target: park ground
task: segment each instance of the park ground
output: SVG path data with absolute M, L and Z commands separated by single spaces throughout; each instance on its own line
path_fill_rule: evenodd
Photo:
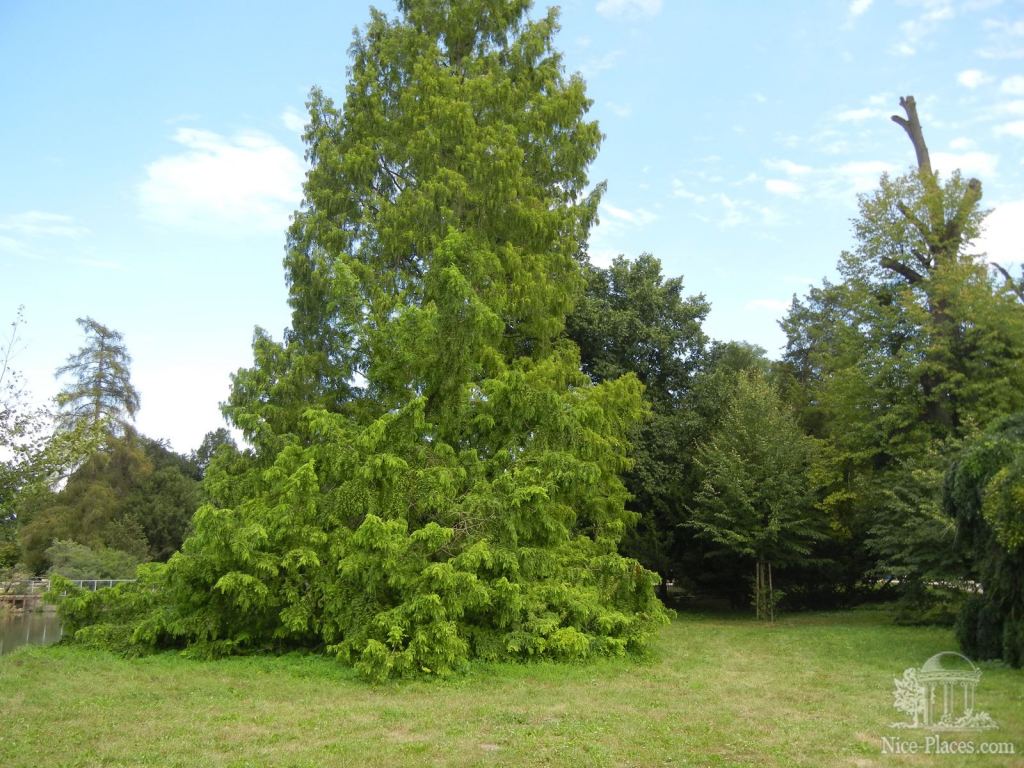
M 0 659 L 0 765 L 8 768 L 73 766 L 250 767 L 277 766 L 704 766 L 852 766 L 1024 766 L 1024 671 L 984 662 L 976 705 L 999 723 L 998 731 L 942 735 L 942 741 L 972 742 L 976 755 L 884 754 L 883 737 L 927 746 L 925 732 L 892 728 L 906 717 L 892 707 L 893 679 L 937 653 L 957 649 L 950 629 L 896 626 L 883 608 L 844 612 L 789 615 L 768 626 L 742 616 L 682 613 L 660 633 L 649 660 L 607 660 L 584 664 L 477 664 L 459 678 L 370 685 L 331 659 L 318 656 L 248 657 L 201 663 L 170 653 L 132 659 L 72 646 L 23 648 Z M 981 743 L 1014 743 L 1016 755 L 980 755 Z

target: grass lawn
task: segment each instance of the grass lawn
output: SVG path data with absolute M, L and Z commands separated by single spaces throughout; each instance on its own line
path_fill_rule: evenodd
M 925 732 L 893 729 L 890 724 L 906 718 L 891 706 L 893 677 L 956 645 L 948 629 L 893 627 L 882 610 L 788 616 L 769 627 L 741 617 L 682 614 L 663 631 L 649 661 L 605 661 L 584 665 L 475 665 L 467 676 L 445 681 L 422 680 L 378 686 L 368 685 L 330 659 L 298 655 L 195 662 L 170 653 L 132 660 L 73 647 L 23 648 L 0 659 L 0 699 L 4 718 L 0 739 L 0 764 L 6 768 L 72 766 L 573 766 L 950 766 L 1024 766 L 1024 672 L 984 663 L 976 703 L 999 723 L 998 731 L 944 735 L 943 741 L 1014 742 L 1016 755 L 883 755 L 882 736 L 925 743 Z

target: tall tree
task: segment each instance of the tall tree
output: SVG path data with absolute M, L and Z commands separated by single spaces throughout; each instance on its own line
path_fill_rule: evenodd
M 120 434 L 131 429 L 131 423 L 140 405 L 139 395 L 130 381 L 130 357 L 123 343 L 123 335 L 89 317 L 77 319 L 86 337 L 86 343 L 56 371 L 57 377 L 70 376 L 71 380 L 56 397 L 61 410 L 61 420 L 66 429 L 71 429 L 83 424 L 115 434 Z
M 982 226 L 981 182 L 954 174 L 943 181 L 932 167 L 913 97 L 900 99 L 905 114 L 892 117 L 912 140 L 917 168 L 898 178 L 883 175 L 878 190 L 860 198 L 860 215 L 853 224 L 858 246 L 839 260 L 840 282 L 813 289 L 804 300 L 796 300 L 783 326 L 789 336 L 785 364 L 796 385 L 788 390 L 799 404 L 803 426 L 827 440 L 832 474 L 825 501 L 836 524 L 850 542 L 849 560 L 880 576 L 901 573 L 900 583 L 916 595 L 941 574 L 945 581 L 964 576 L 963 563 L 953 550 L 953 527 L 940 511 L 942 469 L 962 439 L 1001 414 L 1024 406 L 1024 316 L 1010 287 L 997 281 L 971 247 Z
M 690 450 L 699 423 L 688 400 L 696 377 L 706 361 L 708 339 L 701 326 L 710 308 L 703 295 L 684 296 L 682 278 L 663 278 L 660 261 L 644 253 L 632 262 L 619 255 L 608 268 L 586 267 L 587 286 L 583 297 L 567 320 L 567 334 L 580 348 L 583 369 L 597 382 L 612 380 L 633 372 L 643 384 L 652 409 L 650 417 L 637 426 L 632 436 L 635 464 L 625 478 L 631 497 L 629 507 L 639 515 L 639 522 L 624 541 L 624 550 L 663 577 L 663 583 L 679 576 L 681 523 L 686 519 L 685 505 L 693 478 Z
M 631 375 L 595 386 L 581 371 L 577 347 L 561 338 L 566 317 L 584 285 L 577 259 L 595 215 L 601 187 L 588 192 L 587 168 L 601 139 L 580 77 L 566 77 L 552 42 L 557 26 L 554 10 L 531 21 L 526 0 L 400 0 L 397 20 L 377 11 L 353 44 L 350 80 L 343 109 L 316 89 L 310 97 L 306 199 L 291 228 L 285 264 L 293 322 L 283 344 L 257 332 L 254 367 L 237 373 L 226 412 L 255 448 L 252 461 L 215 460 L 206 475 L 220 505 L 201 507 L 181 552 L 134 588 L 134 605 L 150 604 L 153 611 L 108 631 L 131 631 L 138 643 L 178 642 L 205 654 L 272 645 L 324 646 L 373 677 L 455 669 L 471 658 L 579 657 L 640 649 L 665 613 L 653 594 L 654 575 L 616 553 L 618 543 L 632 519 L 619 473 L 628 467 L 628 432 L 644 412 L 640 383 Z

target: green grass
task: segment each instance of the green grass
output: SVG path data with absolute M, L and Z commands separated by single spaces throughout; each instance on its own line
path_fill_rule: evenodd
M 0 766 L 24 766 L 386 766 L 780 766 L 1024 766 L 1024 672 L 985 663 L 977 703 L 1001 724 L 998 731 L 947 738 L 1015 742 L 1016 756 L 883 756 L 881 736 L 894 734 L 923 741 L 924 734 L 891 729 L 890 723 L 904 718 L 891 707 L 892 679 L 904 670 L 956 645 L 949 630 L 892 626 L 881 610 L 790 616 L 768 627 L 740 617 L 683 614 L 661 633 L 652 659 L 642 662 L 617 660 L 583 664 L 476 665 L 464 677 L 371 686 L 329 659 L 313 656 L 255 657 L 198 663 L 170 653 L 132 660 L 74 647 L 25 648 L 0 659 L 0 700 L 5 720 L 0 736 Z

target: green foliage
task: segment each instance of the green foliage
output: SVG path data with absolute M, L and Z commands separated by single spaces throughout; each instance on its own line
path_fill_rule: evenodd
M 943 499 L 946 511 L 956 522 L 958 547 L 973 563 L 981 591 L 966 604 L 958 620 L 958 637 L 965 653 L 977 658 L 1002 658 L 1014 667 L 1024 665 L 1024 548 L 1021 544 L 1024 527 L 1022 522 L 1020 490 L 1024 482 L 1024 415 L 1019 413 L 1000 420 L 966 444 L 946 475 Z
M 139 395 L 130 382 L 130 357 L 123 343 L 123 335 L 89 317 L 77 320 L 86 336 L 86 342 L 56 373 L 58 377 L 70 375 L 71 380 L 57 396 L 57 403 L 61 410 L 60 418 L 64 428 L 70 430 L 83 425 L 115 435 L 130 429 L 130 423 L 140 406 Z
M 50 564 L 50 575 L 58 574 L 68 579 L 132 579 L 139 561 L 127 552 L 115 549 L 101 548 L 94 549 L 73 541 L 55 541 L 46 551 L 46 557 Z
M 284 343 L 256 331 L 253 368 L 237 372 L 226 413 L 255 449 L 251 454 L 217 451 L 203 480 L 209 499 L 195 514 L 192 534 L 146 586 L 122 592 L 139 607 L 123 626 L 139 648 L 175 643 L 204 656 L 264 648 L 324 647 L 369 677 L 450 673 L 472 658 L 580 657 L 642 650 L 666 613 L 653 594 L 654 574 L 617 554 L 617 545 L 635 517 L 624 508 L 629 433 L 646 412 L 641 385 L 633 375 L 595 385 L 581 372 L 578 349 L 560 336 L 583 282 L 577 259 L 596 211 L 600 188 L 588 193 L 586 171 L 601 138 L 579 77 L 566 78 L 553 43 L 555 12 L 530 21 L 522 0 L 463 0 L 447 4 L 408 0 L 398 21 L 377 12 L 353 44 L 349 87 L 343 109 L 315 89 L 311 94 L 305 205 L 294 217 L 285 264 L 293 316 Z M 103 634 L 107 614 L 99 607 L 88 631 Z
M 811 471 L 815 455 L 814 441 L 804 435 L 787 406 L 782 403 L 777 392 L 763 374 L 756 371 L 738 376 L 735 390 L 716 429 L 698 448 L 696 461 L 702 472 L 702 483 L 692 503 L 690 524 L 701 537 L 721 547 L 720 554 L 741 558 L 756 566 L 754 597 L 759 617 L 771 615 L 776 598 L 770 572 L 772 564 L 784 566 L 807 558 L 815 541 L 825 537 L 825 519 L 813 503 Z
M 710 307 L 702 295 L 684 297 L 682 278 L 663 278 L 659 260 L 644 253 L 633 262 L 618 256 L 606 270 L 588 265 L 586 292 L 567 321 L 567 335 L 579 346 L 583 368 L 596 382 L 611 380 L 633 372 L 645 386 L 645 396 L 652 406 L 651 415 L 635 428 L 631 436 L 635 462 L 625 479 L 631 498 L 629 508 L 639 514 L 638 525 L 627 534 L 623 550 L 666 578 L 678 577 L 683 537 L 679 535 L 685 516 L 685 502 L 694 481 L 690 447 L 702 422 L 695 414 L 692 387 L 706 360 L 708 340 L 701 327 Z
M 48 557 L 48 549 L 55 540 L 70 540 L 95 549 L 113 549 L 128 553 L 138 562 L 152 558 L 164 560 L 177 550 L 184 538 L 199 501 L 198 483 L 191 475 L 191 464 L 156 441 L 129 432 L 124 438 L 107 437 L 101 450 L 97 450 L 72 474 L 64 488 L 58 492 L 46 491 L 23 499 L 20 506 L 22 514 L 19 536 L 24 564 L 36 573 L 54 564 Z
M 983 260 L 970 251 L 985 212 L 980 208 L 981 184 L 955 173 L 943 181 L 925 161 L 917 171 L 893 178 L 883 175 L 878 191 L 860 198 L 860 216 L 853 222 L 858 247 L 840 258 L 841 282 L 812 289 L 804 299 L 796 300 L 783 325 L 789 339 L 784 363 L 787 397 L 797 408 L 803 427 L 827 442 L 824 504 L 840 537 L 846 540 L 843 557 L 848 570 L 863 580 L 897 575 L 908 605 L 920 608 L 932 582 L 961 583 L 968 564 L 953 548 L 954 526 L 941 511 L 942 475 L 963 440 L 999 416 L 1024 406 L 1024 315 L 1014 294 L 990 274 Z

